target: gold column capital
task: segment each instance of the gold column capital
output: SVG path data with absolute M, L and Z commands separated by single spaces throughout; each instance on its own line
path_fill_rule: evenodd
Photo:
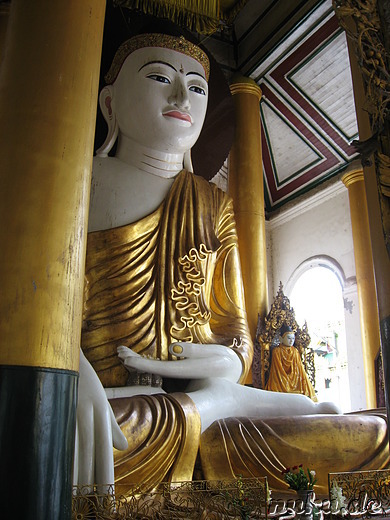
M 250 94 L 254 95 L 260 100 L 262 96 L 262 92 L 260 88 L 253 79 L 243 76 L 239 75 L 235 75 L 230 86 L 230 90 L 232 95 L 245 93 L 246 94 Z
M 351 171 L 347 171 L 342 177 L 341 180 L 347 188 L 351 185 L 356 182 L 364 181 L 364 175 L 363 168 L 356 168 Z

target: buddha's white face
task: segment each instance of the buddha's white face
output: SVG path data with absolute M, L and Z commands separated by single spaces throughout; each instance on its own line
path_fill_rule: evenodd
M 113 96 L 112 105 L 119 125 L 119 133 L 143 146 L 163 152 L 172 153 L 183 153 L 191 148 L 197 140 L 201 131 L 206 113 L 208 97 L 208 86 L 203 68 L 195 59 L 173 50 L 161 48 L 143 48 L 134 52 L 127 57 L 113 86 Z
M 295 338 L 295 334 L 292 332 L 287 332 L 289 333 L 285 333 L 282 338 L 282 344 L 288 347 L 290 347 L 294 345 Z

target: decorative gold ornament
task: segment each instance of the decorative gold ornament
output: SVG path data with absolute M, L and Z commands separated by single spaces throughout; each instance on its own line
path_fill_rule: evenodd
M 97 518 L 112 519 L 140 517 L 145 518 L 167 518 L 176 519 L 183 518 L 197 520 L 219 520 L 226 518 L 280 519 L 288 514 L 295 513 L 295 517 L 304 517 L 304 503 L 294 495 L 272 497 L 266 478 L 240 478 L 230 481 L 209 481 L 203 480 L 170 484 L 165 482 L 152 491 L 146 490 L 142 485 L 134 485 L 129 488 L 121 485 L 105 486 L 106 494 L 95 485 L 93 490 L 88 486 L 74 486 L 72 496 L 72 520 L 84 520 Z M 380 470 L 334 473 L 329 473 L 329 498 L 312 498 L 318 515 L 341 518 L 387 516 L 390 504 L 390 470 Z
M 386 62 L 386 51 L 381 36 L 381 27 L 378 13 L 377 0 L 333 0 L 333 7 L 340 25 L 345 31 L 348 36 L 355 44 L 356 55 L 365 84 L 366 90 L 366 102 L 365 107 L 372 119 L 372 126 L 374 134 L 381 129 L 389 115 L 390 105 L 390 78 Z M 355 29 L 351 30 L 350 19 L 354 22 Z
M 390 469 L 361 471 L 351 472 L 329 473 L 329 490 L 331 501 L 331 507 L 332 515 L 348 518 L 355 517 L 387 516 L 389 511 L 390 503 Z
M 107 520 L 138 518 L 161 518 L 199 520 L 219 520 L 225 518 L 266 518 L 267 506 L 269 499 L 269 492 L 266 478 L 240 478 L 230 481 L 182 481 L 173 483 L 161 482 L 152 492 L 142 484 L 106 486 L 108 492 L 104 493 L 97 486 L 92 490 L 87 486 L 77 486 L 73 487 L 72 504 L 72 520 L 80 520 L 96 518 L 103 518 Z
M 188 56 L 198 61 L 205 71 L 206 79 L 208 82 L 210 71 L 210 63 L 206 54 L 201 48 L 185 39 L 183 36 L 178 37 L 157 33 L 148 33 L 135 36 L 124 42 L 118 49 L 108 72 L 105 76 L 105 80 L 107 84 L 112 84 L 116 79 L 126 58 L 133 52 L 139 49 L 151 47 L 164 48 L 170 49 Z

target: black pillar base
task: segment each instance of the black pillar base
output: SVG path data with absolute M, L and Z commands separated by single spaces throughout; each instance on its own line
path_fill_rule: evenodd
M 18 366 L 0 366 L 0 518 L 23 518 L 23 520 L 71 520 L 72 471 L 74 447 L 75 421 L 78 374 L 72 371 Z

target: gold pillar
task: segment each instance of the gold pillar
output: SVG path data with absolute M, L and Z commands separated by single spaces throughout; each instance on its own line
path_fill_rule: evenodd
M 0 247 L 1 293 L 0 316 L 0 364 L 47 367 L 78 370 L 86 230 L 99 72 L 105 4 L 105 0 L 36 0 L 32 2 L 13 0 L 11 9 L 6 46 L 0 77 L 0 122 L 2 130 L 0 158 Z
M 12 0 L 0 73 L 0 124 L 2 131 L 0 142 L 0 391 L 2 398 L 0 409 L 0 498 L 2 518 L 12 518 L 16 503 L 19 517 L 28 520 L 47 518 L 54 520 L 71 520 L 72 477 L 84 272 L 90 178 L 97 100 L 98 80 L 106 0 Z
M 342 180 L 348 190 L 351 219 L 354 249 L 361 328 L 367 402 L 367 408 L 376 408 L 375 360 L 380 348 L 380 340 L 379 321 L 373 262 L 366 195 L 364 180 L 364 175 L 362 167 L 358 167 L 344 173 Z
M 237 77 L 230 87 L 233 97 L 235 109 L 235 120 L 236 124 L 235 137 L 229 160 L 229 192 L 233 199 L 238 234 L 245 295 L 249 327 L 252 337 L 255 337 L 258 315 L 265 318 L 268 308 L 267 273 L 263 176 L 261 144 L 261 132 L 259 102 L 261 98 L 261 90 L 253 80 L 243 77 Z

